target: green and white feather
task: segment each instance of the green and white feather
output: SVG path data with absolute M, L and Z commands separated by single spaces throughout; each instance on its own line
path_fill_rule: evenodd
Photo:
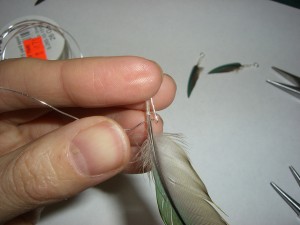
M 166 225 L 222 225 L 227 224 L 220 214 L 221 210 L 213 203 L 204 184 L 199 177 L 193 168 L 189 160 L 187 155 L 182 146 L 179 142 L 180 136 L 178 135 L 165 134 L 154 136 L 152 130 L 152 123 L 149 115 L 147 115 L 148 135 L 147 143 L 143 149 L 143 157 L 145 160 L 145 164 L 151 164 L 152 168 L 152 173 L 155 183 L 157 203 L 161 217 Z

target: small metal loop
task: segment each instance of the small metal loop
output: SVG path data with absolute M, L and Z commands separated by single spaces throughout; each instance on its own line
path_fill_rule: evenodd
M 205 53 L 203 52 L 201 52 L 197 63 L 197 67 L 198 65 L 199 67 L 202 60 L 205 56 Z
M 245 64 L 241 66 L 244 68 L 249 67 L 253 67 L 258 68 L 259 66 L 259 64 L 255 62 L 251 64 Z
M 205 57 L 205 53 L 203 52 L 200 53 L 200 58 L 204 58 Z

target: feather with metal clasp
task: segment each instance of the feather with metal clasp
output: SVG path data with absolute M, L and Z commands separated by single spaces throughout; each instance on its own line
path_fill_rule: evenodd
M 258 63 L 248 64 L 242 65 L 241 63 L 235 62 L 237 63 L 231 63 L 220 66 L 217 67 L 213 69 L 209 72 L 207 73 L 210 74 L 221 73 L 225 73 L 229 72 L 238 71 L 243 68 L 248 67 L 254 67 L 258 68 L 259 66 L 259 64 Z

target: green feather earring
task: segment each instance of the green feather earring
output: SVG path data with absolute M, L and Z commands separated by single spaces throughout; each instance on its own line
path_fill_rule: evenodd
M 236 63 L 231 63 L 219 66 L 213 69 L 209 72 L 207 73 L 210 74 L 219 73 L 223 73 L 235 71 L 238 71 L 243 68 L 248 67 L 256 67 L 256 68 L 260 66 L 256 63 L 243 65 L 241 63 L 235 62 Z
M 202 72 L 203 68 L 204 67 L 200 67 L 200 64 L 205 55 L 204 53 L 200 53 L 200 55 L 199 59 L 197 63 L 193 68 L 190 75 L 188 83 L 187 94 L 189 98 L 191 94 L 195 86 L 201 72 Z

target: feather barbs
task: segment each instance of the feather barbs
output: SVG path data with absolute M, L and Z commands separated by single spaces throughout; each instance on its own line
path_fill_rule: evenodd
M 206 225 L 211 224 L 222 225 L 227 224 L 217 211 L 218 207 L 214 205 L 214 204 L 210 197 L 204 184 L 192 166 L 188 157 L 181 143 L 181 135 L 164 134 L 153 136 L 152 125 L 150 117 L 150 105 L 148 102 L 147 113 L 148 139 L 142 150 L 142 155 L 147 165 L 151 165 L 152 169 L 152 173 L 155 183 L 157 202 L 160 214 L 163 220 L 166 225 Z

